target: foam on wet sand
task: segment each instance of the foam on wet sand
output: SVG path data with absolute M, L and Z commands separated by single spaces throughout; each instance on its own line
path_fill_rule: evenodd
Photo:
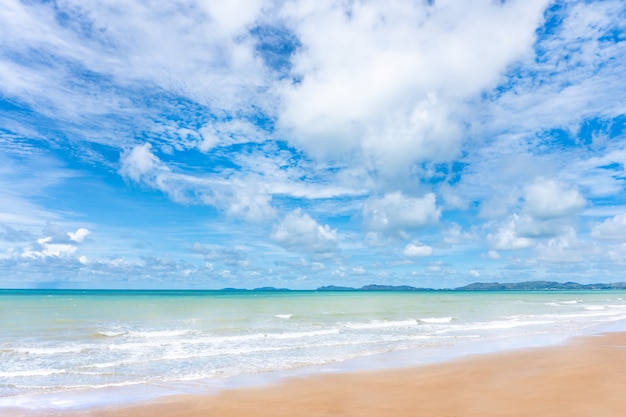
M 217 416 L 224 417 L 306 416 L 411 417 L 521 416 L 598 417 L 626 416 L 626 371 L 626 333 L 616 332 L 576 339 L 564 345 L 489 354 L 474 355 L 450 362 L 398 370 L 308 376 L 290 379 L 271 386 L 227 390 L 215 395 L 164 397 L 147 403 L 133 406 L 47 413 L 39 415 L 108 417 L 137 416 L 166 417 Z

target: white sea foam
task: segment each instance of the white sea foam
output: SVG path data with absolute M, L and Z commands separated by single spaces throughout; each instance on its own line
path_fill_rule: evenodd
M 290 319 L 292 316 L 292 314 L 277 314 L 273 316 L 281 319 Z
M 482 330 L 513 329 L 514 328 L 549 324 L 553 324 L 554 320 L 518 320 L 515 319 L 511 320 L 499 320 L 487 322 L 478 322 L 451 327 L 451 331 L 458 329 L 477 331 Z
M 12 349 L 15 353 L 30 355 L 56 355 L 71 354 L 80 353 L 90 349 L 93 345 L 79 344 L 74 345 L 62 344 L 63 345 L 52 347 L 36 347 L 32 346 L 28 347 L 19 347 Z
M 339 333 L 339 329 L 332 328 L 325 330 L 316 330 L 301 332 L 291 332 L 271 334 L 265 335 L 268 337 L 278 339 L 291 339 L 313 337 L 329 335 L 334 335 Z
M 127 332 L 125 331 L 99 331 L 94 335 L 102 337 L 117 337 L 127 335 Z
M 450 323 L 455 318 L 451 317 L 431 317 L 429 318 L 421 318 L 418 320 L 422 323 L 431 324 L 439 324 Z
M 344 326 L 351 329 L 379 329 L 399 327 L 410 327 L 414 326 L 418 324 L 417 320 L 413 319 L 407 319 L 405 320 L 398 320 L 394 321 L 382 320 L 372 320 L 366 323 L 352 322 L 345 323 Z
M 172 338 L 186 335 L 194 331 L 190 329 L 172 329 L 170 330 L 154 330 L 132 331 L 128 331 L 127 335 L 131 337 L 142 338 Z
M 23 370 L 4 372 L 0 371 L 0 378 L 13 378 L 30 377 L 37 376 L 35 377 L 43 376 L 47 376 L 66 373 L 66 370 L 52 369 L 31 369 L 27 370 Z

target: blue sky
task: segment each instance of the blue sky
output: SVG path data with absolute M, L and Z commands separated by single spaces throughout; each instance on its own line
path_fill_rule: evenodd
M 586 283 L 626 281 L 626 4 L 622 1 L 477 0 L 473 1 L 209 1 L 108 0 L 103 2 L 4 0 L 0 12 L 0 287 L 139 288 L 208 288 L 273 286 L 306 289 L 328 284 L 358 286 L 372 283 L 447 288 L 477 281 L 513 282 L 540 279 Z

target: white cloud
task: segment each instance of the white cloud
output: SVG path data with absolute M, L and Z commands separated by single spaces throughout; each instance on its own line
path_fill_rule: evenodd
M 593 226 L 590 234 L 594 237 L 603 239 L 618 240 L 626 241 L 626 212 L 615 216 Z
M 448 229 L 442 231 L 442 241 L 447 244 L 451 245 L 462 244 L 472 241 L 476 240 L 477 238 L 475 231 L 468 232 L 464 232 L 461 226 L 456 223 L 452 223 Z
M 286 84 L 280 92 L 282 97 L 278 124 L 295 143 L 314 155 L 340 157 L 362 151 L 367 162 L 384 173 L 404 168 L 416 161 L 430 160 L 441 161 L 457 156 L 460 142 L 459 116 L 464 112 L 463 101 L 484 89 L 495 86 L 510 63 L 529 53 L 547 0 L 496 3 L 490 1 L 438 3 L 402 3 L 375 1 L 351 3 L 331 3 L 304 1 L 287 4 L 282 12 L 286 19 L 295 21 L 294 29 L 303 45 L 294 56 L 294 72 L 302 77 L 302 81 L 295 84 Z
M 79 228 L 76 232 L 68 232 L 69 239 L 77 243 L 81 243 L 89 234 L 90 236 L 90 231 L 87 229 L 83 228 Z
M 366 269 L 362 266 L 357 266 L 352 268 L 352 272 L 353 274 L 362 275 L 366 273 Z
M 74 244 L 83 242 L 86 237 L 90 235 L 91 232 L 85 228 L 80 228 L 75 231 L 77 232 L 66 232 L 59 224 L 51 223 L 47 223 L 45 227 L 41 230 L 44 236 L 43 240 L 52 243 Z
M 25 251 L 23 254 L 24 257 L 34 257 L 38 256 L 45 257 L 52 257 L 69 256 L 75 253 L 77 249 L 76 246 L 68 244 L 57 244 L 49 243 L 46 239 L 41 239 L 37 241 L 42 247 L 40 251 Z
M 322 226 L 307 214 L 303 212 L 298 208 L 286 215 L 283 220 L 276 225 L 270 237 L 279 244 L 289 250 L 301 251 L 315 255 L 325 255 L 337 252 L 338 248 L 337 243 L 338 239 L 336 230 L 327 225 Z
M 421 198 L 415 198 L 406 196 L 399 192 L 387 193 L 381 198 L 373 198 L 365 202 L 363 209 L 363 216 L 366 226 L 371 230 L 377 232 L 395 234 L 399 233 L 401 234 L 437 223 L 441 215 L 441 211 L 436 205 L 436 198 L 434 194 L 430 193 Z
M 515 216 L 514 227 L 515 225 L 515 232 L 518 236 L 530 238 L 540 238 L 553 237 L 567 233 L 571 227 L 567 220 L 555 218 L 543 219 L 536 219 L 527 215 Z
M 578 239 L 574 229 L 570 228 L 568 232 L 564 235 L 552 238 L 545 242 L 538 245 L 536 249 L 537 258 L 541 261 L 551 263 L 578 263 L 586 260 L 590 260 L 594 253 L 593 249 Z
M 230 120 L 228 121 L 211 123 L 206 125 L 199 130 L 199 136 L 202 140 L 197 145 L 198 149 L 203 152 L 207 152 L 217 146 L 228 146 L 239 143 L 260 142 L 266 139 L 267 133 L 261 130 L 256 126 L 248 121 L 242 120 Z
M 532 184 L 526 187 L 524 199 L 525 197 L 524 211 L 533 217 L 539 219 L 552 219 L 571 215 L 582 209 L 586 204 L 586 200 L 576 187 L 567 185 L 556 181 L 539 178 Z
M 545 187 L 536 187 L 527 193 L 527 198 L 525 208 L 525 213 L 531 213 L 538 218 L 525 214 L 513 214 L 504 221 L 496 225 L 495 230 L 486 236 L 492 248 L 498 250 L 513 250 L 530 248 L 547 239 L 552 239 L 561 237 L 571 234 L 574 229 L 571 221 L 567 218 L 561 218 L 556 216 L 566 216 L 581 207 L 586 201 L 579 198 L 577 192 L 567 190 L 559 193 L 560 188 L 555 190 L 552 183 Z
M 155 186 L 163 182 L 159 179 L 159 175 L 170 171 L 151 150 L 152 145 L 148 143 L 135 146 L 131 149 L 124 152 L 120 157 L 121 163 L 120 174 L 129 178 L 137 182 L 145 182 L 151 185 Z
M 134 181 L 162 191 L 168 195 L 175 201 L 183 203 L 193 203 L 200 202 L 217 207 L 233 217 L 245 219 L 251 221 L 263 221 L 274 217 L 275 211 L 271 205 L 271 197 L 268 193 L 265 185 L 247 177 L 245 181 L 235 176 L 229 180 L 219 176 L 208 176 L 204 178 L 174 172 L 152 152 L 150 143 L 136 146 L 121 155 L 121 166 L 119 170 L 120 174 Z
M 520 77 L 511 80 L 510 89 L 479 107 L 489 116 L 485 121 L 492 129 L 504 129 L 514 132 L 523 132 L 527 137 L 546 129 L 555 128 L 563 129 L 576 135 L 583 120 L 597 118 L 610 118 L 623 115 L 626 109 L 618 91 L 624 91 L 625 53 L 622 42 L 613 39 L 613 35 L 625 31 L 624 19 L 616 18 L 624 13 L 623 2 L 619 0 L 598 2 L 588 2 L 580 1 L 563 3 L 562 7 L 546 12 L 547 16 L 560 23 L 550 27 L 552 34 L 540 38 L 537 44 L 538 55 L 520 62 Z
M 21 257 L 29 259 L 42 259 L 51 257 L 60 258 L 68 258 L 75 254 L 77 250 L 77 244 L 83 242 L 90 232 L 87 228 L 80 228 L 75 232 L 66 232 L 58 225 L 49 223 L 42 231 L 45 236 L 37 240 L 22 250 Z
M 24 250 L 21 255 L 24 258 L 28 258 L 32 259 L 54 257 L 68 257 L 74 254 L 77 248 L 73 245 L 65 243 L 51 243 L 52 238 L 48 237 L 46 238 L 38 239 L 36 244 L 32 245 Z
M 429 246 L 416 241 L 417 242 L 412 242 L 406 245 L 403 251 L 403 255 L 406 257 L 427 257 L 432 255 L 433 251 L 432 247 Z
M 534 240 L 526 237 L 521 237 L 517 234 L 516 227 L 520 217 L 517 215 L 513 215 L 507 222 L 499 226 L 497 230 L 493 233 L 488 234 L 487 237 L 491 244 L 493 249 L 500 250 L 510 250 L 525 249 L 531 247 L 535 244 Z
M 268 193 L 264 184 L 248 181 L 232 180 L 230 187 L 215 187 L 206 194 L 203 200 L 210 204 L 218 207 L 226 205 L 225 210 L 227 214 L 236 218 L 242 218 L 252 222 L 261 222 L 275 217 L 276 212 L 271 204 L 272 196 Z

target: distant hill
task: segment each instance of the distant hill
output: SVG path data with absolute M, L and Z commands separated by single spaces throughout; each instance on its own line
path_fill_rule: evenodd
M 281 292 L 292 291 L 292 290 L 285 288 L 278 288 L 267 286 L 266 287 L 262 287 L 251 289 L 253 290 L 238 288 L 224 288 L 217 291 L 228 292 Z
M 330 286 L 324 286 L 317 288 L 317 291 L 357 291 L 358 289 L 350 287 L 338 286 L 332 285 L 328 285 Z
M 585 284 L 581 284 L 573 282 L 569 282 L 563 283 L 547 281 L 528 281 L 517 283 L 483 283 L 479 282 L 456 288 L 442 291 L 539 291 L 562 290 L 626 290 L 626 282 L 603 284 L 605 283 Z M 356 288 L 330 285 L 319 287 L 316 291 L 438 291 L 438 290 L 427 288 L 419 288 L 405 285 L 397 286 L 370 284 L 360 288 Z
M 406 285 L 397 286 L 387 285 L 370 284 L 359 288 L 336 286 L 333 285 L 320 287 L 316 291 L 434 291 L 433 289 L 425 288 L 419 288 Z
M 547 291 L 552 290 L 595 290 L 626 289 L 626 282 L 605 284 L 604 283 L 582 284 L 571 282 L 562 283 L 547 281 L 527 281 L 529 282 L 511 283 L 475 283 L 462 287 L 456 288 L 455 291 L 536 291 L 543 290 Z
M 289 289 L 285 288 L 265 287 L 259 287 L 261 288 L 256 288 L 252 291 L 263 292 L 277 292 L 292 291 Z

